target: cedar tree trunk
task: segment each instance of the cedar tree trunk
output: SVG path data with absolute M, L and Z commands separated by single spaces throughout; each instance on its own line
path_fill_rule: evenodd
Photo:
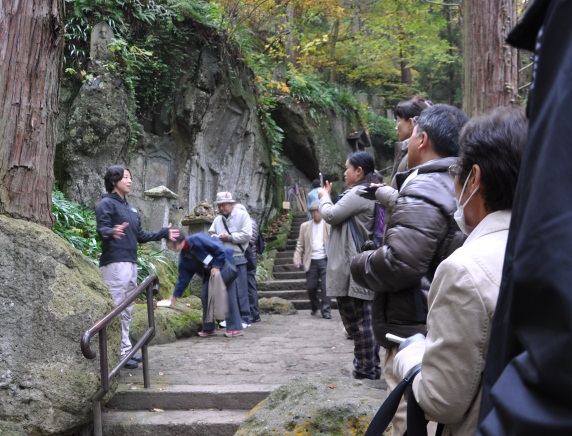
M 481 114 L 497 107 L 518 103 L 517 69 L 517 50 L 509 46 L 505 41 L 507 34 L 516 25 L 517 15 L 517 5 L 516 0 L 480 0 L 478 1 L 463 1 L 463 37 L 464 41 L 463 62 L 464 85 L 463 90 L 463 109 L 469 117 Z
M 63 0 L 0 0 L 0 213 L 16 218 L 32 221 L 51 228 L 53 223 L 51 208 L 51 196 L 54 179 L 53 170 L 56 136 L 56 123 L 64 42 L 63 11 Z

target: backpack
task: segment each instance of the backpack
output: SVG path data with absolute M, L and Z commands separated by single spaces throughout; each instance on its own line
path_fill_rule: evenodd
M 369 239 L 364 242 L 357 231 L 353 216 L 349 221 L 349 225 L 356 248 L 357 252 L 359 253 L 364 251 L 375 250 L 382 246 L 383 244 L 385 221 L 385 211 L 376 201 L 374 211 L 374 218 L 371 233 Z
M 264 251 L 266 246 L 266 242 L 262 234 L 262 232 L 259 232 L 256 244 L 256 250 L 258 254 L 262 254 Z
M 384 232 L 385 222 L 385 210 L 376 202 L 375 206 L 374 217 L 374 222 L 371 239 L 377 249 L 383 245 Z

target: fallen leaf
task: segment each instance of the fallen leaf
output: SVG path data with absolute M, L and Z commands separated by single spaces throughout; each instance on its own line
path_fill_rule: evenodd
M 157 408 L 153 408 L 149 410 L 152 412 L 164 412 L 164 410 L 162 409 Z
M 335 389 L 337 387 L 333 384 L 326 384 L 327 387 L 331 389 Z
M 159 375 L 162 376 L 164 375 L 164 372 L 159 372 Z

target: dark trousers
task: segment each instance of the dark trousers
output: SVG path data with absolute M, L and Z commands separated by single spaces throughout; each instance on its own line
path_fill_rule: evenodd
M 306 273 L 306 285 L 311 304 L 311 311 L 317 311 L 321 306 L 321 314 L 330 313 L 331 311 L 331 298 L 328 296 L 326 288 L 326 277 L 327 259 L 312 259 L 309 270 Z M 318 288 L 321 288 L 321 296 L 322 304 L 320 305 L 318 294 Z
M 380 347 L 375 341 L 372 326 L 371 310 L 372 302 L 352 297 L 347 296 L 345 297 L 337 297 L 338 309 L 345 328 L 348 334 L 353 337 L 354 343 L 354 378 L 379 379 L 381 374 L 379 351 Z
M 251 271 L 247 271 L 248 293 L 249 304 L 250 312 L 251 317 L 249 323 L 260 318 L 260 312 L 259 308 L 257 287 L 256 276 L 256 268 Z M 256 267 L 257 264 L 257 255 L 252 249 L 248 252 L 251 260 Z
M 238 275 L 236 280 L 238 305 L 242 322 L 249 325 L 252 321 L 250 313 L 250 308 L 248 290 L 246 257 L 242 255 L 238 255 L 233 258 L 238 270 Z

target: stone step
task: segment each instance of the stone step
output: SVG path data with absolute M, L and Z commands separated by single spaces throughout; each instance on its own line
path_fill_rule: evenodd
M 259 288 L 258 293 L 259 298 L 269 298 L 276 297 L 291 301 L 298 300 L 303 300 L 308 298 L 307 292 L 305 289 L 291 290 L 269 290 L 261 291 Z
M 273 272 L 273 276 L 275 280 L 301 279 L 305 280 L 306 278 L 306 274 L 303 270 L 299 270 L 283 272 L 279 272 L 277 271 Z
M 272 280 L 259 282 L 257 285 L 258 291 L 269 291 L 292 290 L 296 290 L 305 289 L 306 279 L 289 279 L 287 280 Z
M 236 385 L 169 385 L 165 387 L 158 387 L 131 389 L 125 385 L 121 385 L 112 399 L 107 404 L 107 408 L 125 410 L 146 410 L 154 408 L 169 410 L 214 409 L 251 409 L 268 396 L 277 386 L 261 384 L 238 384 Z
M 102 413 L 103 434 L 107 436 L 131 436 L 154 435 L 185 436 L 231 436 L 235 434 L 241 423 L 248 416 L 249 410 L 191 410 L 159 411 L 122 411 L 108 410 Z
M 294 264 L 290 264 L 287 263 L 283 264 L 274 264 L 273 269 L 273 274 L 277 272 L 293 272 L 298 271 L 298 270 Z
M 107 405 L 102 414 L 103 434 L 113 436 L 160 435 L 165 434 L 177 436 L 181 435 L 200 436 L 206 435 L 223 436 L 234 434 L 251 409 L 268 396 L 278 385 L 253 384 L 233 385 L 163 385 L 159 387 L 133 389 L 128 385 L 122 384 L 115 395 Z
M 291 257 L 287 257 L 275 258 L 274 263 L 274 265 L 275 267 L 279 265 L 293 265 L 292 260 L 293 262 L 293 251 Z
M 294 252 L 295 251 L 291 251 L 287 250 L 289 251 L 280 251 L 276 252 L 276 254 L 275 258 L 286 258 L 292 260 Z

